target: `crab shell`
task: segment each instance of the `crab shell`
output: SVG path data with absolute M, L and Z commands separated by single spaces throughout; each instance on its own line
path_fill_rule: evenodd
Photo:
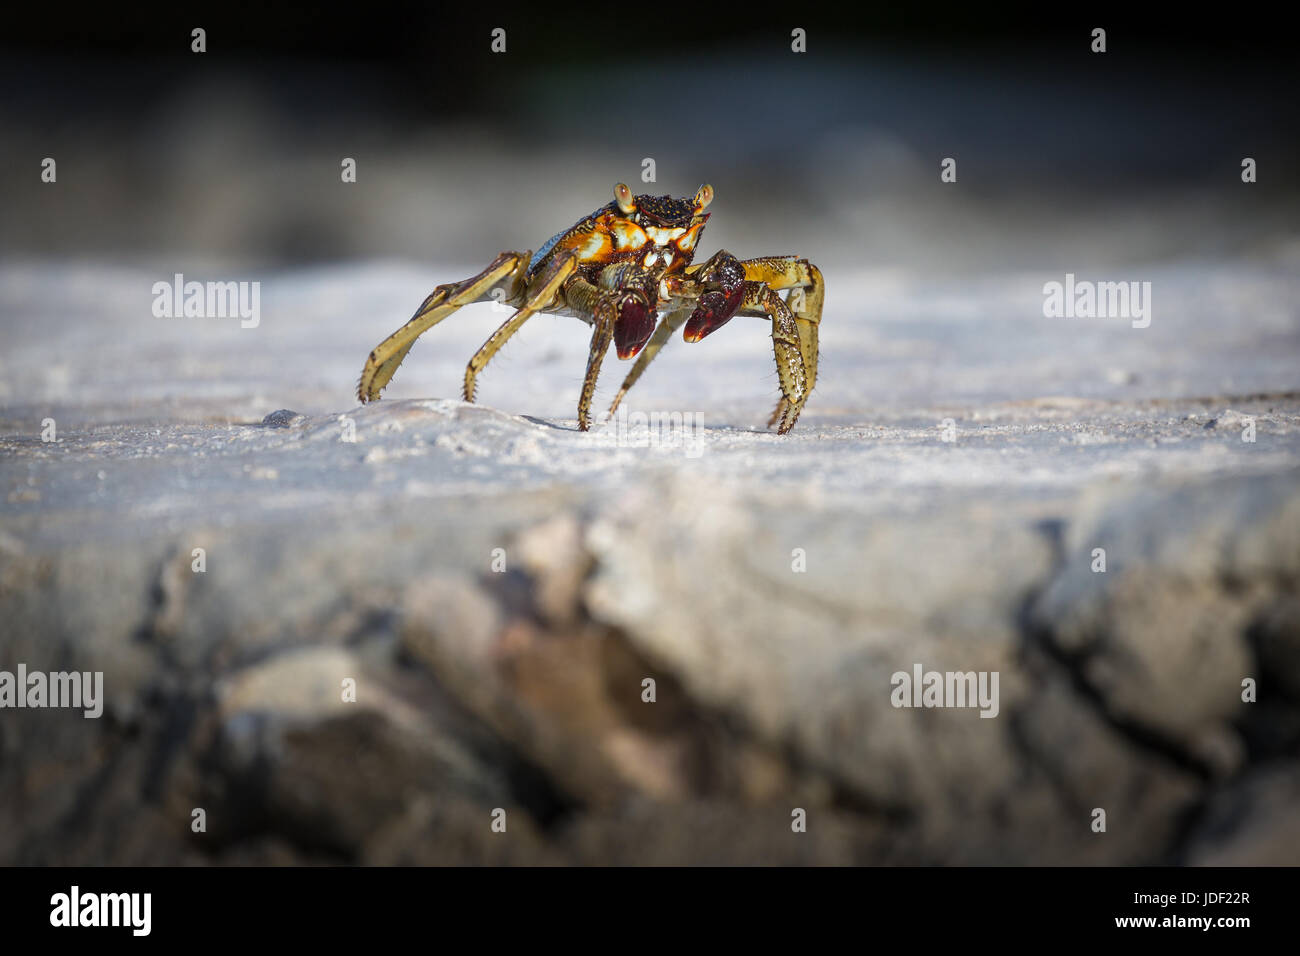
M 693 199 L 643 195 L 634 197 L 625 184 L 615 186 L 613 201 L 580 220 L 575 225 L 551 238 L 539 249 L 530 262 L 529 275 L 534 275 L 558 252 L 569 249 L 575 252 L 583 266 L 595 267 L 593 272 L 619 261 L 633 261 L 645 269 L 662 275 L 679 271 L 691 262 L 699 239 L 709 215 L 703 211 L 713 199 L 713 189 L 707 185 L 701 186 Z

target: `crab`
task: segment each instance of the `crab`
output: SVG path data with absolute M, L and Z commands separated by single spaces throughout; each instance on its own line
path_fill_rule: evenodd
M 496 353 L 535 313 L 573 315 L 592 327 L 589 357 L 578 406 L 578 429 L 587 432 L 598 374 L 611 342 L 621 360 L 636 358 L 609 410 L 610 416 L 672 335 L 681 328 L 686 342 L 699 342 L 738 315 L 769 318 L 780 396 L 767 425 L 785 435 L 795 424 L 816 382 L 819 326 L 825 287 L 819 268 L 798 256 L 771 256 L 741 260 L 722 249 L 698 265 L 692 261 L 715 193 L 710 185 L 702 185 L 692 199 L 633 194 L 626 184 L 615 185 L 613 200 L 547 241 L 537 252 L 503 252 L 476 276 L 436 287 L 406 323 L 369 353 L 357 388 L 360 402 L 376 401 L 420 335 L 467 304 L 496 299 L 515 310 L 472 357 L 464 374 L 463 399 L 474 402 L 478 376 Z

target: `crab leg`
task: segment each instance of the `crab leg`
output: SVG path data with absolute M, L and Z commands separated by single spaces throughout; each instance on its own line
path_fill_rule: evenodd
M 763 282 L 773 289 L 791 289 L 787 303 L 793 312 L 799 332 L 800 348 L 807 377 L 807 392 L 811 393 L 816 383 L 819 353 L 818 332 L 824 301 L 824 281 L 820 270 L 808 260 L 794 256 L 778 256 L 749 259 L 741 262 L 747 279 Z M 789 410 L 789 405 L 784 396 L 778 402 L 768 423 L 769 427 L 785 417 Z
M 772 339 L 782 397 L 778 407 L 781 412 L 778 433 L 785 434 L 793 427 L 808 396 L 808 380 L 799 332 L 795 317 L 777 291 L 760 281 L 746 281 L 744 285 L 744 297 L 738 314 L 770 316 L 772 324 Z
M 477 376 L 501 347 L 515 334 L 528 318 L 554 304 L 561 287 L 576 271 L 579 259 L 572 253 L 565 253 L 554 258 L 539 275 L 527 293 L 527 301 L 494 332 L 473 356 L 466 368 L 463 390 L 463 399 L 468 402 L 474 402 Z
M 777 290 L 792 289 L 787 303 L 793 312 L 799 328 L 802 354 L 808 375 L 808 392 L 815 386 L 818 354 L 818 329 L 824 302 L 824 280 L 819 269 L 805 259 L 792 256 L 754 258 L 741 261 L 747 280 L 760 281 Z
M 594 314 L 594 328 L 590 347 L 589 358 L 578 408 L 578 427 L 582 432 L 590 429 L 590 410 L 600 369 L 613 337 L 615 320 L 619 317 L 615 297 L 605 295 L 597 303 Z
M 639 378 L 660 350 L 672 336 L 689 318 L 694 307 L 687 307 L 665 315 L 652 337 L 644 348 L 626 377 L 609 410 L 608 415 L 612 416 L 626 394 Z
M 508 300 L 514 300 L 522 285 L 530 257 L 530 253 L 503 252 L 481 273 L 461 282 L 440 285 L 429 295 L 409 321 L 377 346 L 368 357 L 358 384 L 358 398 L 362 403 L 377 400 L 382 390 L 389 382 L 418 337 L 430 328 L 463 306 L 490 298 L 492 291 L 504 287 L 509 294 Z

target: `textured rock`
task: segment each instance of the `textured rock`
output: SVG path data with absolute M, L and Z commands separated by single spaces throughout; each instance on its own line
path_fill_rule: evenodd
M 1215 796 L 1210 802 L 1201 820 L 1189 838 L 1186 862 L 1195 865 L 1218 866 L 1240 866 L 1259 865 L 1292 866 L 1300 865 L 1300 768 L 1292 763 L 1260 769 Z
M 1219 776 L 1238 771 L 1246 753 L 1234 725 L 1248 722 L 1253 703 L 1243 703 L 1243 680 L 1255 680 L 1264 694 L 1292 693 L 1295 637 L 1290 605 L 1300 585 L 1300 474 L 1293 473 L 1205 482 L 1173 488 L 1108 489 L 1084 504 L 1080 518 L 1068 530 L 1063 568 L 1033 609 L 1033 620 L 1114 719 L 1148 734 Z M 1105 549 L 1106 571 L 1093 571 L 1098 548 Z M 1254 631 L 1258 631 L 1259 654 L 1251 644 Z
M 638 444 L 614 422 L 580 434 L 569 416 L 586 344 L 565 334 L 549 353 L 523 346 L 485 378 L 484 400 L 534 417 L 442 399 L 400 399 L 401 389 L 457 381 L 483 330 L 467 319 L 414 351 L 393 399 L 353 408 L 346 388 L 378 329 L 357 330 L 356 314 L 408 314 L 427 277 L 396 269 L 280 289 L 282 307 L 320 321 L 312 341 L 270 315 L 254 337 L 236 328 L 164 325 L 128 308 L 135 284 L 105 274 L 46 299 L 0 281 L 9 336 L 0 366 L 0 668 L 103 670 L 105 715 L 31 709 L 0 711 L 0 861 L 25 864 L 544 863 L 1136 864 L 1283 861 L 1294 828 L 1291 765 L 1300 749 L 1300 402 L 1278 345 L 1296 334 L 1290 313 L 1251 311 L 1292 291 L 1287 277 L 1229 274 L 1243 317 L 1224 362 L 1262 394 L 1220 394 L 1219 312 L 1199 305 L 1190 270 L 1166 275 L 1183 303 L 1142 336 L 1015 323 L 1018 294 L 845 275 L 838 310 L 869 295 L 886 318 L 825 324 L 823 380 L 797 429 L 784 439 L 752 428 L 769 405 L 770 346 L 760 333 L 709 353 L 672 348 L 639 385 L 648 407 L 707 408 L 695 455 L 672 441 Z M 998 675 L 996 717 L 970 707 L 896 707 L 894 675 L 925 671 Z M 61 318 L 105 300 L 124 342 L 154 342 L 149 364 Z M 55 366 L 47 358 L 49 329 L 72 343 Z M 60 441 L 39 440 L 43 418 L 57 419 Z M 1094 548 L 1106 549 L 1106 573 L 1093 573 Z

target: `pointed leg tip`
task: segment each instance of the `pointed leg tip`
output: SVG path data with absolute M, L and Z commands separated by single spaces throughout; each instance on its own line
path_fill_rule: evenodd
M 783 418 L 788 407 L 787 400 L 782 396 L 778 401 L 767 422 L 767 428 L 775 427 Z

